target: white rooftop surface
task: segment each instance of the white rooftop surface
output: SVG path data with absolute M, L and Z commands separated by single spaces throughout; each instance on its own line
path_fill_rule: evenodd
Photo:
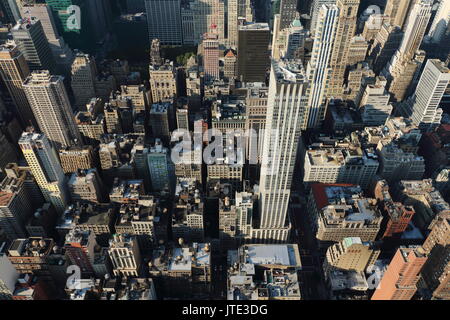
M 191 270 L 192 263 L 191 260 L 191 256 L 188 248 L 175 248 L 173 251 L 173 256 L 172 254 L 173 259 L 171 259 L 169 266 L 169 270 L 178 271 Z M 183 258 L 177 263 L 176 260 L 179 255 Z
M 286 245 L 272 245 L 252 246 L 247 246 L 248 252 L 248 257 L 246 262 L 251 263 L 258 265 L 264 264 L 269 265 L 273 264 L 289 266 L 296 265 L 294 249 Z

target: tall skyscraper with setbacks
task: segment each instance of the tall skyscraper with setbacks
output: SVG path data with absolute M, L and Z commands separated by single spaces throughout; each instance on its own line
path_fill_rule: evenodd
M 74 117 L 67 93 L 63 83 L 63 76 L 52 76 L 46 69 L 41 71 L 34 71 L 24 82 L 24 89 L 33 112 L 41 132 L 45 134 L 57 150 L 64 147 L 75 145 L 81 141 L 81 136 L 75 122 Z
M 271 243 L 286 242 L 289 236 L 290 224 L 287 216 L 289 199 L 297 152 L 302 126 L 307 121 L 306 102 L 306 80 L 301 60 L 282 60 L 278 61 L 272 60 L 268 98 L 266 122 L 262 160 L 260 184 L 260 225 L 258 229 L 254 229 L 252 237 L 255 242 Z
M 327 103 L 326 94 L 327 88 L 329 81 L 329 77 L 332 71 L 330 67 L 331 56 L 336 33 L 337 24 L 339 15 L 339 8 L 335 5 L 323 5 L 319 11 L 318 18 L 322 23 L 318 24 L 315 32 L 313 50 L 316 54 L 312 55 L 311 59 L 308 63 L 307 70 L 307 74 L 310 84 L 308 88 L 308 119 L 307 128 L 316 128 L 325 117 Z
M 343 94 L 344 75 L 348 64 L 348 57 L 351 40 L 355 34 L 357 23 L 357 13 L 360 2 L 360 0 L 337 0 L 336 4 L 339 9 L 339 13 L 337 29 L 335 37 L 334 44 L 332 51 L 331 64 L 332 73 L 331 73 L 327 97 L 341 98 Z

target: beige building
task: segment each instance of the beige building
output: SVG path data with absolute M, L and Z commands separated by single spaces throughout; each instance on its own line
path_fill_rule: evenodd
M 363 197 L 361 187 L 347 184 L 324 184 L 318 183 L 311 186 L 311 193 L 308 200 L 308 210 L 313 226 L 313 230 L 316 234 L 317 239 L 324 242 L 341 242 L 344 238 L 353 237 L 360 237 L 362 242 L 370 241 L 374 241 L 379 231 L 382 220 L 382 216 L 376 205 L 376 199 Z
M 88 203 L 98 203 L 102 202 L 103 198 L 102 193 L 102 184 L 96 168 L 86 170 L 81 170 L 72 174 L 68 182 L 68 186 L 72 201 L 78 201 Z
M 236 56 L 231 49 L 226 52 L 226 53 L 224 57 L 224 77 L 229 80 L 234 79 L 237 75 L 237 58 Z
M 77 144 L 81 141 L 81 136 L 75 123 L 71 105 L 64 85 L 62 76 L 53 76 L 46 70 L 34 71 L 24 82 L 24 89 L 41 132 L 43 132 L 55 147 L 57 149 Z
M 434 299 L 449 300 L 450 296 L 449 288 L 450 282 L 450 213 L 446 212 L 437 215 L 429 227 L 431 231 L 424 243 L 423 247 L 428 255 L 428 259 L 421 272 L 423 278 Z
M 320 148 L 307 150 L 305 155 L 304 168 L 304 176 L 303 181 L 306 183 L 318 182 L 325 183 L 349 183 L 361 185 L 363 188 L 367 187 L 378 170 L 379 164 L 377 157 L 373 154 L 362 148 L 352 144 L 344 145 L 342 147 L 328 148 Z
M 65 173 L 71 173 L 75 172 L 79 170 L 85 170 L 95 168 L 97 164 L 96 157 L 92 146 L 84 146 L 82 147 L 70 147 L 63 149 L 59 150 L 59 156 L 62 168 Z
M 138 242 L 136 237 L 123 235 L 114 235 L 110 242 L 108 253 L 112 263 L 113 267 L 113 272 L 115 276 L 121 275 L 124 276 L 132 276 L 136 277 L 139 275 L 142 262 L 140 249 L 139 248 Z
M 332 71 L 330 78 L 329 88 L 327 94 L 327 98 L 332 96 L 336 98 L 342 97 L 344 80 L 344 76 L 346 69 L 349 64 L 349 58 L 350 44 L 355 34 L 357 23 L 357 13 L 360 2 L 360 0 L 337 0 L 336 4 L 339 9 L 339 14 L 333 48 L 332 51 L 330 65 Z
M 361 36 L 354 36 L 350 41 L 349 45 L 349 49 L 348 58 L 347 64 L 351 66 L 359 62 L 363 62 L 365 60 L 368 50 L 369 44 L 365 38 Z
M 153 103 L 166 102 L 172 102 L 173 99 L 177 97 L 178 92 L 177 90 L 176 75 L 176 71 L 173 62 L 166 62 L 166 63 L 160 66 L 156 65 L 150 65 L 149 69 L 151 97 Z
M 385 9 L 384 14 L 390 17 L 389 23 L 394 26 L 398 26 L 402 28 L 407 21 L 408 14 L 410 7 L 416 0 L 388 0 Z
M 261 83 L 259 84 L 255 83 L 251 85 L 248 83 L 246 100 L 245 101 L 246 107 L 245 130 L 250 131 L 246 145 L 247 147 L 247 159 L 252 159 L 250 164 L 255 164 L 254 162 L 261 163 L 262 151 L 264 143 L 264 132 L 266 125 L 266 120 L 268 97 L 268 87 L 267 87 Z
M 76 114 L 75 119 L 76 124 L 83 138 L 85 143 L 89 144 L 93 142 L 99 143 L 101 135 L 106 134 L 105 128 L 105 124 L 104 115 L 101 113 L 95 116 L 90 112 L 83 112 L 81 111 Z
M 328 273 L 335 270 L 346 271 L 355 271 L 360 272 L 365 271 L 367 267 L 374 265 L 380 253 L 380 250 L 373 248 L 372 243 L 363 243 L 359 237 L 349 237 L 331 246 L 327 249 L 326 256 L 324 261 L 323 268 L 326 277 L 328 277 Z
M 65 177 L 56 152 L 44 134 L 30 133 L 24 132 L 19 141 L 19 145 L 30 168 L 33 175 L 43 194 L 46 201 L 52 203 L 58 213 L 62 213 L 67 205 L 69 200 L 65 182 Z
M 415 213 L 413 217 L 414 224 L 421 229 L 425 230 L 432 227 L 432 223 L 436 216 L 442 214 L 448 214 L 450 211 L 450 206 L 443 198 L 439 191 L 436 190 L 431 179 L 426 179 L 422 180 L 404 180 L 399 182 L 395 189 L 396 197 L 405 205 L 410 205 L 414 207 Z M 427 243 L 426 249 L 431 251 L 431 245 Z

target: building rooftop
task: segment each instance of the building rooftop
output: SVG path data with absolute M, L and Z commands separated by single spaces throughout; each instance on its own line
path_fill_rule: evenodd
M 290 60 L 286 59 L 282 59 L 280 60 L 272 60 L 272 62 L 275 73 L 276 78 L 278 82 L 293 83 L 302 82 L 306 81 L 305 78 L 305 73 L 301 59 L 294 59 Z
M 280 245 L 276 244 L 272 245 L 254 244 L 256 245 L 246 245 L 240 248 L 244 253 L 245 263 L 250 263 L 256 265 L 276 265 L 281 266 L 288 267 L 301 268 L 301 262 L 299 258 L 298 249 L 297 244 Z

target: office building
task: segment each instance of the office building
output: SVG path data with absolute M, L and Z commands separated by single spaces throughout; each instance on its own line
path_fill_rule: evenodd
M 188 243 L 202 241 L 204 241 L 205 235 L 204 215 L 205 205 L 205 201 L 203 195 L 200 190 L 200 186 L 197 182 L 187 179 L 178 179 L 175 190 L 174 211 L 172 217 L 172 231 L 173 239 L 177 240 L 181 238 Z
M 377 77 L 375 83 L 366 85 L 361 99 L 359 105 L 361 116 L 364 125 L 371 126 L 379 126 L 384 125 L 392 113 L 393 107 L 389 102 L 390 98 L 390 94 L 386 91 L 385 87 L 387 83 L 386 79 L 383 77 Z
M 311 186 L 311 192 L 308 201 L 308 210 L 316 237 L 320 242 L 319 244 L 330 242 L 339 242 L 348 237 L 359 237 L 363 242 L 374 241 L 380 229 L 382 220 L 382 216 L 376 205 L 376 200 L 371 198 L 364 197 L 359 186 L 347 184 L 324 184 L 318 183 Z
M 449 244 L 450 240 L 450 216 L 447 212 L 437 215 L 429 227 L 431 231 L 428 236 L 423 245 L 424 249 L 428 255 L 428 258 L 422 270 L 421 275 L 425 282 L 427 287 L 432 293 L 433 299 L 448 300 L 450 296 L 448 288 L 450 279 L 450 275 L 449 271 L 450 267 L 450 248 Z
M 170 141 L 171 134 L 170 129 L 169 118 L 172 107 L 171 103 L 165 102 L 167 103 L 155 103 L 151 105 L 149 116 L 149 123 L 153 137 L 162 139 L 166 143 Z
M 399 182 L 395 187 L 393 191 L 395 198 L 402 202 L 405 205 L 414 206 L 415 213 L 413 217 L 414 225 L 424 231 L 428 229 L 437 215 L 450 212 L 450 206 L 444 199 L 438 190 L 433 185 L 433 181 L 430 179 L 426 179 L 422 180 L 404 180 Z
M 267 23 L 248 23 L 239 26 L 238 33 L 238 63 L 237 70 L 239 79 L 244 82 L 264 82 L 266 78 L 266 74 L 269 70 L 270 66 L 270 57 L 269 47 L 271 35 L 270 34 L 270 29 Z
M 347 67 L 348 66 L 350 45 L 352 39 L 355 33 L 357 22 L 357 13 L 360 2 L 360 0 L 337 0 L 336 5 L 339 10 L 339 15 L 337 23 L 337 27 L 331 57 L 331 73 L 329 85 L 329 89 L 327 93 L 327 97 L 339 98 L 343 96 L 344 75 Z
M 379 286 L 375 291 L 371 299 L 372 300 L 410 300 L 417 290 L 416 286 L 419 279 L 419 274 L 427 259 L 425 253 L 421 247 L 400 247 L 396 252 L 381 280 Z
M 317 54 L 312 55 L 311 59 L 308 63 L 307 70 L 307 76 L 310 84 L 307 90 L 308 97 L 308 121 L 307 125 L 302 127 L 302 129 L 317 127 L 325 117 L 327 100 L 327 90 L 329 83 L 329 78 L 331 74 L 331 58 L 338 20 L 339 14 L 339 10 L 337 6 L 333 5 L 327 6 L 323 5 L 318 12 L 318 18 L 324 23 L 319 23 L 314 36 L 313 52 L 317 52 Z
M 440 124 L 443 110 L 440 107 L 440 103 L 450 81 L 450 70 L 446 67 L 444 63 L 437 59 L 429 59 L 427 62 L 423 71 L 416 89 L 412 97 L 402 105 L 403 107 L 403 113 L 405 117 L 411 117 L 413 123 L 419 127 L 423 131 L 430 131 L 435 128 Z
M 32 201 L 32 196 L 33 190 L 28 183 L 34 183 L 28 179 L 30 179 L 29 174 L 24 171 L 20 171 L 13 165 L 11 164 L 5 168 L 6 176 L 0 184 L 0 226 L 6 236 L 11 240 L 27 236 L 26 235 L 25 230 L 25 226 L 28 220 L 34 212 L 34 201 Z
M 298 245 L 244 245 L 236 250 L 229 250 L 227 260 L 228 264 L 227 287 L 227 300 L 300 300 L 301 296 L 300 285 L 297 271 L 302 268 L 297 246 Z
M 149 263 L 149 272 L 153 279 L 162 283 L 164 297 L 179 299 L 205 298 L 205 292 L 210 292 L 212 288 L 212 273 L 213 267 L 211 263 L 211 248 L 209 243 L 194 243 L 187 245 L 181 240 L 178 245 L 170 244 L 159 247 L 153 250 L 152 258 Z
M 205 75 L 205 79 L 208 83 L 220 78 L 219 77 L 219 46 L 218 35 L 213 33 L 206 33 L 203 37 L 203 43 L 202 41 L 203 49 L 203 66 Z
M 9 260 L 7 256 L 6 246 L 6 242 L 3 242 L 0 246 L 0 300 L 11 300 L 13 294 L 15 290 L 15 285 L 19 275 L 13 265 Z
M 310 23 L 310 30 L 312 35 L 314 35 L 318 26 L 317 25 L 318 16 L 321 9 L 323 5 L 327 5 L 327 6 L 336 4 L 336 0 L 313 0 L 311 4 L 310 13 L 310 18 L 311 16 Z M 323 21 L 321 20 L 319 19 L 319 21 Z
M 25 59 L 31 71 L 38 70 L 50 70 L 52 73 L 56 71 L 56 63 L 43 29 L 41 22 L 38 20 L 19 20 L 17 24 L 13 27 L 11 31 L 14 41 L 17 45 L 19 51 L 23 53 Z
M 261 83 L 249 85 L 247 89 L 247 96 L 245 100 L 246 109 L 245 130 L 250 132 L 246 145 L 247 152 L 246 156 L 250 163 L 251 164 L 256 164 L 261 162 L 262 153 L 264 142 L 264 132 L 266 125 L 266 120 L 268 96 L 268 87 Z
M 166 189 L 171 187 L 171 180 L 173 173 L 173 171 L 170 166 L 169 161 L 170 161 L 169 156 L 168 149 L 164 147 L 159 139 L 156 139 L 154 146 L 149 149 L 148 156 L 148 163 L 150 174 L 150 178 L 153 191 L 162 191 Z
M 56 25 L 58 31 L 71 48 L 75 48 L 88 51 L 93 49 L 96 38 L 97 31 L 91 31 L 97 28 L 100 32 L 105 30 L 101 30 L 102 20 L 94 17 L 97 14 L 95 6 L 100 0 L 87 1 L 85 0 L 46 0 L 46 4 L 51 8 L 53 16 L 54 16 Z M 73 15 L 78 13 L 72 6 L 77 6 L 79 9 L 79 18 Z M 96 28 L 92 27 L 96 24 Z
M 57 70 L 65 74 L 69 73 L 70 66 L 74 58 L 74 54 L 62 37 L 60 37 L 54 17 L 50 7 L 46 4 L 42 3 L 26 3 L 21 9 L 22 18 L 33 20 L 38 20 L 42 23 L 43 30 L 48 41 L 57 66 Z
M 404 97 L 411 81 L 417 68 L 417 61 L 424 61 L 421 57 L 422 53 L 418 53 L 419 47 L 423 39 L 431 14 L 432 2 L 427 0 L 416 1 L 409 14 L 404 34 L 400 46 L 391 59 L 387 66 L 382 70 L 381 75 L 385 76 L 388 81 L 389 87 L 389 91 L 397 101 L 401 101 Z
M 418 155 L 418 146 L 422 135 L 419 129 L 408 119 L 400 117 L 391 117 L 386 123 L 384 128 L 380 127 L 372 130 L 367 130 L 369 136 L 374 139 L 379 139 L 376 146 L 377 152 L 379 158 L 380 166 L 378 174 L 390 183 L 396 182 L 402 179 L 414 180 L 418 179 L 422 179 L 425 171 L 425 161 L 423 157 Z
M 75 119 L 76 124 L 79 131 L 83 139 L 86 144 L 95 144 L 99 143 L 101 136 L 106 133 L 105 128 L 105 122 L 104 115 L 101 113 L 95 116 L 90 112 L 81 112 L 81 111 L 76 114 Z
M 324 144 L 319 144 L 306 150 L 304 164 L 304 176 L 303 181 L 308 184 L 315 182 L 328 183 L 348 183 L 360 185 L 364 188 L 368 187 L 379 168 L 379 160 L 373 149 L 369 148 L 362 148 L 356 143 L 342 141 L 341 143 L 338 142 L 334 145 L 328 146 Z
M 295 0 L 281 0 L 280 3 L 280 19 L 279 30 L 284 30 L 282 29 L 288 28 L 295 19 L 297 14 L 297 1 Z
M 113 272 L 115 276 L 121 275 L 124 276 L 132 276 L 137 277 L 140 273 L 140 269 L 142 262 L 141 254 L 138 242 L 136 236 L 120 235 L 115 234 L 111 240 L 110 238 L 108 253 L 112 263 L 113 267 Z
M 24 90 L 23 85 L 24 80 L 29 76 L 30 71 L 24 56 L 17 46 L 14 42 L 8 42 L 0 46 L 0 67 L 2 80 L 8 91 L 14 105 L 14 111 L 16 116 L 21 122 L 23 126 L 27 126 L 31 124 L 35 125 L 36 123 L 34 116 Z
M 50 238 L 44 238 L 38 237 L 34 238 L 30 237 L 31 238 L 20 238 L 13 241 L 8 250 L 8 258 L 19 274 L 31 274 L 39 277 L 43 280 L 51 280 L 51 275 L 48 267 L 49 263 L 48 259 L 55 244 L 54 240 Z
M 92 146 L 87 145 L 79 148 L 78 146 L 64 148 L 59 151 L 59 157 L 62 168 L 65 173 L 73 173 L 79 170 L 85 170 L 95 168 L 97 164 L 96 154 L 95 154 Z
M 149 40 L 150 44 L 154 39 L 158 39 L 162 45 L 182 45 L 183 43 L 181 19 L 181 0 L 145 0 L 145 5 L 147 17 Z
M 448 28 L 450 20 L 450 1 L 441 0 L 438 9 L 429 30 L 428 35 L 433 43 L 440 43 L 448 32 Z
M 96 65 L 94 59 L 87 54 L 77 53 L 71 67 L 71 85 L 72 89 L 75 99 L 75 106 L 79 108 L 83 111 L 84 107 L 91 99 L 96 97 L 95 86 L 95 78 L 97 75 Z
M 323 268 L 326 279 L 332 271 L 355 271 L 360 272 L 365 271 L 367 267 L 374 265 L 380 253 L 380 250 L 374 247 L 373 243 L 367 242 L 362 242 L 359 237 L 348 237 L 331 246 L 327 249 L 326 256 L 323 264 Z
M 70 178 L 68 182 L 68 186 L 69 192 L 71 196 L 72 201 L 78 202 L 97 203 L 103 202 L 104 199 L 103 194 L 103 186 L 99 175 L 96 168 L 86 170 L 81 170 L 73 173 Z
M 172 102 L 173 99 L 177 97 L 178 93 L 176 78 L 176 70 L 172 62 L 166 61 L 162 66 L 154 65 L 150 65 L 149 70 L 150 78 L 149 78 L 151 94 L 151 98 L 153 103 L 164 102 Z
M 40 129 L 54 145 L 58 149 L 76 144 L 81 141 L 81 137 L 74 120 L 74 117 L 68 96 L 64 85 L 62 76 L 54 76 L 45 70 L 43 71 L 34 71 L 24 82 L 24 89 Z
M 258 241 L 287 241 L 289 233 L 289 225 L 287 213 L 294 167 L 302 126 L 306 121 L 305 102 L 306 81 L 302 64 L 300 60 L 286 60 L 276 61 L 272 60 L 267 108 L 266 128 L 265 132 L 260 183 L 260 230 L 254 231 L 254 238 Z
M 31 133 L 24 132 L 19 141 L 19 145 L 30 168 L 32 173 L 38 184 L 46 201 L 52 203 L 58 213 L 63 213 L 68 202 L 68 196 L 65 183 L 65 178 L 64 173 L 59 162 L 57 154 L 47 138 L 45 134 Z
M 228 11 L 227 13 L 228 17 L 227 26 L 227 36 L 228 34 L 227 42 L 228 46 L 232 48 L 236 49 L 238 42 L 238 28 L 240 19 L 245 19 L 245 21 L 252 22 L 253 20 L 253 9 L 252 4 L 250 0 L 229 0 L 227 7 Z
M 181 8 L 181 16 L 183 36 L 183 40 L 185 44 L 192 44 L 196 45 L 201 42 L 205 33 L 214 33 L 217 35 L 217 39 L 220 44 L 225 44 L 225 36 L 226 26 L 225 21 L 227 5 L 224 0 L 189 0 Z M 230 4 L 228 4 L 228 10 L 230 10 Z M 230 13 L 233 17 L 233 12 Z M 237 18 L 236 20 L 236 26 L 237 24 Z
M 407 22 L 408 14 L 410 8 L 415 2 L 411 0 L 388 0 L 385 7 L 384 14 L 390 17 L 390 22 L 389 20 L 390 25 L 397 26 L 403 28 Z

